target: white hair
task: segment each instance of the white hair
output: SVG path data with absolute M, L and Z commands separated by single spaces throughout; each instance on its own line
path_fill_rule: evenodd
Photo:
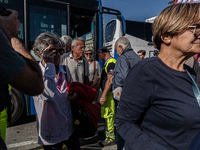
M 85 52 L 90 51 L 92 51 L 93 54 L 94 50 L 92 46 L 88 46 L 87 48 L 86 46 Z
M 70 44 L 74 47 L 76 47 L 79 40 L 80 41 L 81 41 L 85 43 L 85 40 L 83 38 L 79 37 L 76 38 L 75 37 L 72 41 L 72 44 Z
M 72 38 L 71 37 L 67 35 L 64 35 L 59 39 L 63 42 L 64 46 L 65 48 L 67 45 L 72 43 Z
M 123 37 L 119 38 L 116 42 L 116 47 L 120 47 L 118 46 L 120 45 L 124 48 L 122 49 L 131 48 L 131 46 L 130 42 L 127 38 Z

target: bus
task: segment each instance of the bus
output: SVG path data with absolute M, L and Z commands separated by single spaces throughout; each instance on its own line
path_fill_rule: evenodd
M 64 35 L 68 35 L 72 37 L 84 37 L 86 46 L 92 46 L 94 49 L 94 59 L 98 59 L 98 55 L 95 55 L 98 49 L 102 46 L 107 46 L 110 50 L 112 56 L 117 58 L 117 56 L 113 46 L 115 41 L 120 37 L 127 35 L 126 32 L 129 23 L 125 20 L 120 11 L 114 9 L 108 8 L 102 6 L 101 0 L 0 0 L 0 6 L 18 11 L 19 15 L 20 25 L 18 36 L 32 55 L 39 61 L 39 59 L 34 54 L 32 48 L 34 42 L 36 38 L 39 34 L 47 31 L 56 34 L 60 36 Z M 36 113 L 35 111 L 33 99 L 32 97 L 24 94 L 12 87 L 11 92 L 12 112 L 12 116 L 11 123 L 13 123 L 19 119 L 25 111 L 27 115 L 33 115 Z M 116 20 L 110 20 L 104 27 L 105 21 L 103 15 L 107 14 L 115 16 Z M 114 24 L 117 24 L 117 27 L 113 27 Z M 138 40 L 141 37 L 137 37 Z
M 111 55 L 115 57 L 116 58 L 118 57 L 114 48 L 114 44 L 119 37 L 126 37 L 130 41 L 132 49 L 137 53 L 137 51 L 141 50 L 145 50 L 146 52 L 146 57 L 151 57 L 157 55 L 158 51 L 155 48 L 152 43 L 152 36 L 153 38 L 152 32 L 152 28 L 151 23 L 141 22 L 133 21 L 129 20 L 125 20 L 125 33 L 123 30 L 123 26 L 122 22 L 118 19 L 112 19 L 106 24 L 105 31 L 105 44 L 111 52 Z

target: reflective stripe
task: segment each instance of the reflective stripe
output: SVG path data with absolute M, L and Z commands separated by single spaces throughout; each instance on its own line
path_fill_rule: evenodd
M 111 63 L 116 63 L 116 60 L 114 58 L 110 58 L 107 62 L 104 68 L 103 69 L 105 68 L 106 75 L 107 73 L 107 68 L 110 62 Z

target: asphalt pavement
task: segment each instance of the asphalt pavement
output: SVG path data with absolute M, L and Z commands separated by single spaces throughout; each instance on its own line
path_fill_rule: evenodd
M 37 134 L 36 123 L 35 116 L 31 116 L 27 117 L 23 117 L 21 121 L 21 122 L 15 124 L 15 125 L 8 127 L 7 132 L 7 138 L 6 142 L 8 149 L 9 150 L 43 150 L 42 146 L 38 145 L 37 142 L 38 135 Z M 97 143 L 101 140 L 103 140 L 105 139 L 104 132 L 104 128 L 105 124 L 103 119 L 100 116 L 98 123 L 98 129 L 95 135 L 95 136 L 87 138 L 81 138 L 79 139 L 80 141 L 81 150 L 117 150 L 117 148 L 116 144 L 111 146 L 102 147 Z M 62 149 L 67 150 L 66 146 Z

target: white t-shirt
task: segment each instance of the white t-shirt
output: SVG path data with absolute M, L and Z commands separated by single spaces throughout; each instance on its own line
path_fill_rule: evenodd
M 89 65 L 89 81 L 93 80 L 93 75 L 94 75 L 94 79 L 100 76 L 101 74 L 101 69 L 100 65 L 98 61 L 96 61 L 96 69 L 94 74 L 94 61 Z

